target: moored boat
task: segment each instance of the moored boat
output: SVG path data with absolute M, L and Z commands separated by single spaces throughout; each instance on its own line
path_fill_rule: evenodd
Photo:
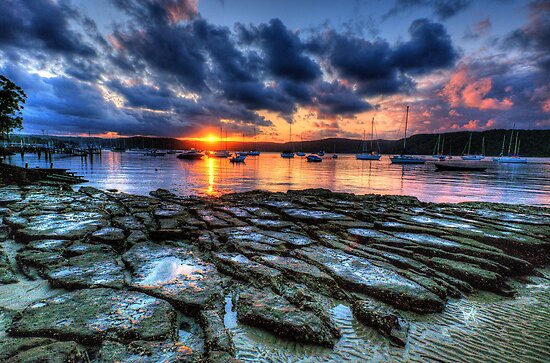
M 230 162 L 235 163 L 240 163 L 244 162 L 247 156 L 245 155 L 236 155 L 230 158 Z
M 194 149 L 190 149 L 192 150 L 186 150 L 179 154 L 177 156 L 178 159 L 187 160 L 198 160 L 203 158 L 205 154 Z
M 405 127 L 404 137 L 403 144 L 403 154 L 399 155 L 395 155 L 390 158 L 391 163 L 398 164 L 424 164 L 425 160 L 419 157 L 410 155 L 406 155 L 406 144 L 407 136 L 408 120 L 409 106 L 406 106 Z
M 159 152 L 158 150 L 154 149 L 152 149 L 145 153 L 144 152 L 144 156 L 164 156 L 167 154 L 164 152 Z
M 322 162 L 322 159 L 319 155 L 315 154 L 311 154 L 306 157 L 307 162 Z
M 356 159 L 359 160 L 380 160 L 381 156 L 379 152 L 380 148 L 378 146 L 378 152 L 374 152 L 373 146 L 374 140 L 374 117 L 372 118 L 371 129 L 371 136 L 370 147 L 371 151 L 366 153 L 365 148 L 365 130 L 364 133 L 362 143 L 362 151 L 360 154 L 356 154 Z
M 286 150 L 282 152 L 281 152 L 280 156 L 283 158 L 294 158 L 295 153 L 290 150 Z

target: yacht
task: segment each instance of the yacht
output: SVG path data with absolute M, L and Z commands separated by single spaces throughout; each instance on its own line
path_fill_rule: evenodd
M 485 157 L 484 136 L 482 139 L 482 143 L 481 154 L 470 154 L 471 143 L 472 139 L 472 133 L 470 133 L 469 142 L 468 140 L 467 149 L 467 153 L 461 157 L 463 161 L 464 160 L 472 161 L 473 160 L 483 160 Z
M 198 151 L 194 149 L 190 149 L 192 150 L 186 150 L 181 153 L 180 152 L 177 156 L 177 158 L 185 160 L 196 160 L 201 159 L 204 157 L 204 153 Z
M 311 154 L 306 157 L 307 162 L 322 162 L 322 159 L 319 155 L 315 154 Z
M 502 149 L 500 157 L 493 158 L 493 160 L 499 163 L 527 163 L 527 159 L 523 158 L 519 156 L 519 149 L 520 145 L 519 134 L 519 130 L 516 134 L 516 139 L 513 153 L 511 153 L 511 148 L 513 137 L 514 130 L 512 130 L 508 151 L 508 155 L 506 156 L 503 155 L 503 151 Z M 504 149 L 505 138 L 503 144 L 503 150 Z
M 425 160 L 419 157 L 405 154 L 406 150 L 407 132 L 408 124 L 408 120 L 409 106 L 406 106 L 405 129 L 403 144 L 403 154 L 394 156 L 390 158 L 391 163 L 398 164 L 424 164 Z
M 371 152 L 367 153 L 365 150 L 365 143 L 366 137 L 365 131 L 364 131 L 362 143 L 362 151 L 360 154 L 356 154 L 356 159 L 359 160 L 380 160 L 381 156 L 379 152 L 375 152 L 373 151 L 374 133 L 374 117 L 372 118 L 371 129 L 371 140 L 370 144 Z M 378 149 L 380 149 L 379 146 Z

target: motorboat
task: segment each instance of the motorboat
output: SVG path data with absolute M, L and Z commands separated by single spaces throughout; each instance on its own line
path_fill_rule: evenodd
M 210 152 L 208 155 L 208 157 L 217 158 L 226 158 L 230 156 L 232 154 L 228 152 L 230 151 L 224 150 L 217 150 Z
M 391 163 L 398 164 L 424 164 L 426 160 L 420 157 L 419 157 L 408 155 L 397 155 L 390 157 L 390 159 Z
M 230 162 L 235 163 L 240 163 L 244 162 L 247 156 L 245 155 L 236 155 L 230 158 Z
M 258 156 L 260 155 L 260 151 L 255 150 L 251 150 L 249 151 L 248 152 L 248 156 Z
M 301 151 L 297 152 L 296 151 L 296 155 L 301 157 L 306 156 L 306 153 Z
M 374 154 L 368 153 L 363 153 L 359 154 L 356 154 L 356 159 L 359 160 L 380 160 L 381 156 L 380 154 L 372 153 Z
M 322 162 L 322 158 L 317 154 L 311 154 L 306 157 L 307 162 Z
M 295 154 L 295 153 L 290 150 L 286 150 L 282 152 L 281 152 L 280 156 L 283 158 L 294 158 Z
M 203 158 L 205 154 L 194 149 L 190 149 L 192 150 L 186 150 L 181 153 L 180 152 L 177 156 L 177 158 L 185 160 L 198 160 Z
M 144 152 L 144 156 L 164 156 L 167 154 L 164 152 L 159 152 L 158 150 L 154 149 L 152 149 L 145 153 Z

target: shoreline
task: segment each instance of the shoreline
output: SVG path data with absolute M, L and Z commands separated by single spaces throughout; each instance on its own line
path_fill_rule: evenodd
M 11 359 L 53 354 L 68 361 L 126 361 L 139 356 L 146 361 L 157 359 L 169 361 L 236 361 L 241 355 L 224 320 L 228 293 L 237 323 L 302 343 L 333 349 L 345 336 L 326 306 L 327 298 L 348 305 L 356 323 L 374 330 L 381 340 L 401 348 L 408 344 L 408 326 L 427 314 L 440 314 L 449 300 L 462 299 L 482 290 L 513 299 L 512 278 L 542 275 L 537 266 L 547 266 L 550 258 L 550 208 L 475 202 L 456 204 L 423 203 L 414 197 L 346 194 L 317 189 L 276 193 L 258 191 L 228 194 L 217 197 L 182 197 L 161 189 L 152 192 L 150 197 L 103 191 L 89 187 L 77 189 L 59 186 L 0 186 L 0 274 L 3 292 L 12 282 L 48 281 L 49 287 L 63 289 L 22 309 L 1 309 L 8 332 L 0 341 L 2 357 Z M 181 333 L 182 323 L 192 333 L 187 347 Z

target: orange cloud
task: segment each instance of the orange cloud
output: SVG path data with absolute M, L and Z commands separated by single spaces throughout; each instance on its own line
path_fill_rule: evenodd
M 449 81 L 440 94 L 447 99 L 452 107 L 457 107 L 461 106 L 483 110 L 488 110 L 492 109 L 501 110 L 507 110 L 513 106 L 513 102 L 508 98 L 501 100 L 494 98 L 486 97 L 492 88 L 492 79 L 487 77 L 476 80 L 468 74 L 468 71 L 464 66 L 452 75 Z
M 479 120 L 470 120 L 465 126 L 464 124 L 464 128 L 468 130 L 476 130 L 478 127 Z

